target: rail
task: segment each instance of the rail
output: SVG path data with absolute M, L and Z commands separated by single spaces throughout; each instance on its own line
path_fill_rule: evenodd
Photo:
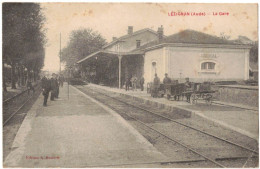
M 21 95 L 25 93 L 26 91 L 27 93 L 29 89 L 25 89 L 27 90 L 24 90 L 21 92 L 12 97 L 7 99 L 3 101 L 3 105 L 7 104 L 7 103 Z M 40 83 L 39 81 L 37 82 L 33 85 L 33 87 L 37 87 Z
M 17 110 L 10 115 L 7 119 L 3 121 L 3 128 L 13 117 L 13 116 L 19 112 L 31 99 L 32 97 L 33 99 L 33 95 L 27 99 Z M 10 102 L 10 99 L 13 100 L 15 98 L 28 91 L 30 89 L 27 89 L 20 93 L 9 99 L 7 103 Z M 35 87 L 35 91 L 37 91 L 39 83 L 40 82 L 36 83 L 33 87 Z
M 150 113 L 161 117 L 171 121 L 178 124 L 186 127 L 197 131 L 207 135 L 215 138 L 225 142 L 236 146 L 258 154 L 258 151 L 253 150 L 249 148 L 245 147 L 244 146 L 233 142 L 219 137 L 214 135 L 201 130 L 188 125 L 184 124 L 180 122 L 167 117 L 159 114 L 147 109 L 141 107 L 136 105 L 134 105 L 128 102 L 123 101 L 120 99 L 118 99 L 114 97 L 107 95 L 101 92 L 95 91 L 96 92 L 100 94 L 104 95 L 108 97 L 123 103 L 133 107 L 135 107 L 142 110 Z

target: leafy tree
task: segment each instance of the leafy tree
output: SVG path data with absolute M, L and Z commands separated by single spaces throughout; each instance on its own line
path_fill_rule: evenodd
M 43 26 L 45 19 L 41 12 L 41 8 L 39 4 L 35 3 L 3 3 L 3 62 L 8 64 L 12 66 L 12 88 L 16 88 L 15 84 L 16 80 L 16 76 L 21 79 L 22 72 L 27 68 L 28 79 L 30 71 L 37 72 L 43 67 L 44 57 L 44 47 L 46 43 L 45 30 L 43 30 Z
M 61 60 L 62 62 L 66 62 L 66 67 L 68 67 L 74 65 L 77 61 L 98 50 L 101 49 L 102 46 L 106 44 L 106 40 L 97 32 L 95 32 L 91 29 L 87 28 L 89 29 L 81 29 L 72 31 L 70 35 L 70 39 L 67 46 L 66 47 L 62 49 L 62 55 Z
M 257 63 L 258 61 L 258 42 L 259 41 L 255 42 L 253 46 L 250 50 L 250 61 L 255 62 Z

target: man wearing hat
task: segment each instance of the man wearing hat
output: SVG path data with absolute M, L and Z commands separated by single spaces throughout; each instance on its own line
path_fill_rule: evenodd
M 51 79 L 50 78 L 51 90 L 51 95 L 50 100 L 53 101 L 54 101 L 54 99 L 56 95 L 56 86 L 55 73 L 53 73 Z
M 165 78 L 163 79 L 163 83 L 164 85 L 169 84 L 171 83 L 171 79 L 169 78 L 167 73 L 165 73 Z
M 42 93 L 44 97 L 44 99 L 43 106 L 47 106 L 47 102 L 49 94 L 50 89 L 51 91 L 50 81 L 44 76 L 41 80 L 42 89 Z
M 185 79 L 185 84 L 184 82 L 186 89 L 187 94 L 186 92 L 186 94 L 187 102 L 190 103 L 191 91 L 191 84 L 188 77 L 186 78 Z
M 154 83 L 153 81 L 154 95 L 156 97 L 158 97 L 158 95 L 160 84 L 160 78 L 156 75 L 158 74 L 155 74 Z
M 55 74 L 55 98 L 58 98 L 59 94 L 59 85 L 58 76 L 59 75 Z

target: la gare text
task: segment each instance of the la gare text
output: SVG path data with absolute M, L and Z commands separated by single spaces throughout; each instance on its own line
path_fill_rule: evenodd
M 214 12 L 210 13 L 202 12 L 178 12 L 170 11 L 172 12 L 168 12 L 168 16 L 204 16 L 208 15 L 219 16 L 229 16 L 230 13 L 228 12 Z

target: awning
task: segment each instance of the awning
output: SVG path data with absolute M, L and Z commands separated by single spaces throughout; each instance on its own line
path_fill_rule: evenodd
M 126 52 L 119 52 L 121 53 L 117 52 L 104 50 L 100 50 L 96 52 L 89 55 L 82 59 L 77 62 L 76 63 L 78 64 L 84 62 L 86 60 L 99 54 L 111 54 L 116 56 L 117 55 L 125 56 L 134 55 L 142 55 L 145 53 L 142 51 Z

